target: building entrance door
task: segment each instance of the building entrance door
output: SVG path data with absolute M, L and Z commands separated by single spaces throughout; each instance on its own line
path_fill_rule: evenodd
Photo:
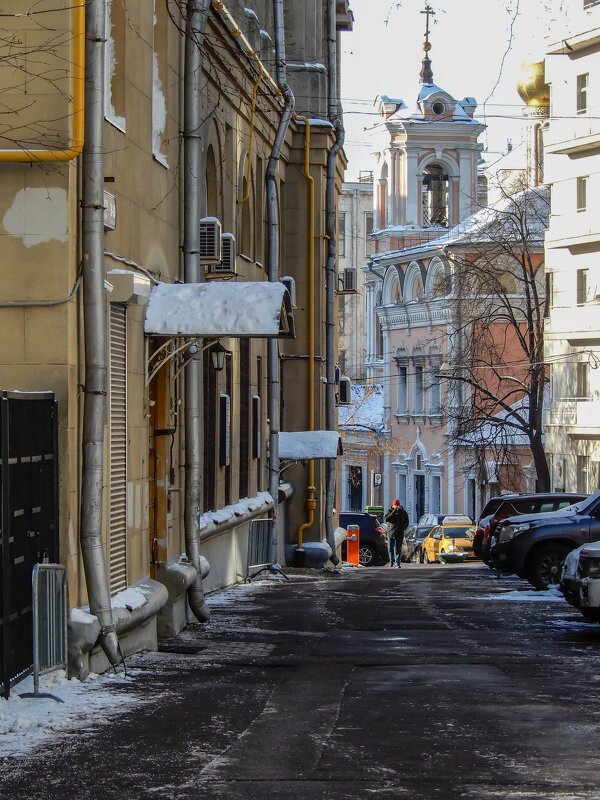
M 0 693 L 8 696 L 11 686 L 30 673 L 33 664 L 32 625 L 32 571 L 35 563 L 58 563 L 58 483 L 57 406 L 52 393 L 23 393 L 0 392 L 0 449 L 1 455 L 0 478 L 1 489 L 2 545 L 0 549 L 0 571 L 2 586 L 0 597 L 0 662 L 2 669 L 0 680 Z

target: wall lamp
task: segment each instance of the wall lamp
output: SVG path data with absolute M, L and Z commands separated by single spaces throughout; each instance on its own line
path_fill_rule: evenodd
M 215 371 L 221 371 L 224 367 L 225 360 L 225 356 L 228 351 L 218 342 L 215 347 L 211 351 L 211 356 L 213 367 Z

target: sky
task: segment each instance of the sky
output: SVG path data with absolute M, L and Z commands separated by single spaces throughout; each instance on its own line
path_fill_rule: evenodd
M 475 116 L 489 126 L 480 139 L 486 149 L 485 161 L 493 161 L 506 151 L 507 140 L 512 139 L 514 147 L 520 142 L 522 122 L 521 111 L 523 104 L 515 89 L 520 65 L 527 59 L 542 60 L 547 0 L 429 0 L 435 13 L 430 24 L 431 58 L 435 84 L 457 99 L 474 96 L 479 103 Z M 368 130 L 379 123 L 373 101 L 379 94 L 404 99 L 409 106 L 416 100 L 422 59 L 426 17 L 421 12 L 425 6 L 424 0 L 349 0 L 355 21 L 353 31 L 342 33 L 341 90 L 346 138 L 344 147 L 349 160 L 346 181 L 357 180 L 360 171 L 375 168 L 370 152 Z

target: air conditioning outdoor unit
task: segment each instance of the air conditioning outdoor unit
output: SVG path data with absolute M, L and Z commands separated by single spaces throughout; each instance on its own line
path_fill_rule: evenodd
M 356 272 L 356 268 L 352 267 L 348 267 L 343 269 L 343 292 L 356 292 L 357 288 Z
M 211 265 L 218 264 L 221 260 L 221 223 L 217 218 L 211 217 L 201 218 L 199 223 L 200 229 L 200 240 L 199 247 L 200 263 Z
M 236 243 L 235 236 L 231 233 L 223 233 L 221 236 L 221 259 L 219 263 L 209 265 L 208 274 L 215 275 L 223 274 L 230 275 L 236 274 Z
M 349 405 L 351 402 L 351 379 L 345 376 L 342 376 L 339 381 L 338 398 L 338 405 Z
M 295 281 L 293 277 L 289 276 L 282 276 L 279 281 L 284 284 L 290 296 L 290 300 L 292 308 L 295 309 L 296 307 L 296 292 Z

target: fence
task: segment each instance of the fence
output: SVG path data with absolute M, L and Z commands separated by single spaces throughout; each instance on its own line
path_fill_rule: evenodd
M 246 580 L 250 580 L 250 570 L 258 568 L 259 572 L 270 566 L 272 562 L 271 553 L 271 543 L 273 528 L 273 519 L 256 519 L 251 521 L 249 527 Z
M 43 563 L 34 565 L 32 575 L 33 613 L 33 667 L 34 695 L 39 694 L 39 676 L 61 668 L 67 668 L 67 592 L 65 567 L 63 565 Z

